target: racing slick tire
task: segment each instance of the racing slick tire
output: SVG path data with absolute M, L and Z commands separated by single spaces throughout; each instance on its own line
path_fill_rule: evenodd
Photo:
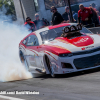
M 54 75 L 54 70 L 50 61 L 48 57 L 49 56 L 45 56 L 45 58 L 46 64 L 51 76 L 54 77 L 56 77 L 55 73 Z
M 19 54 L 20 58 L 20 59 L 22 63 L 25 67 L 25 68 L 28 72 L 29 68 L 29 67 L 26 59 L 23 53 L 22 52 L 21 50 L 20 52 L 20 56 Z

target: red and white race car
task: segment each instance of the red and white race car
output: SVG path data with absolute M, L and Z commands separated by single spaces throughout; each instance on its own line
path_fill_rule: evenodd
M 24 63 L 27 69 L 31 72 L 37 71 L 37 72 L 49 74 L 53 77 L 56 75 L 54 74 L 62 74 L 80 71 L 94 68 L 99 67 L 100 67 L 100 36 L 94 34 L 84 27 L 81 26 L 74 23 L 65 23 L 61 24 L 53 26 L 49 26 L 36 31 L 28 35 L 20 42 L 19 47 L 19 52 L 20 58 L 22 63 Z

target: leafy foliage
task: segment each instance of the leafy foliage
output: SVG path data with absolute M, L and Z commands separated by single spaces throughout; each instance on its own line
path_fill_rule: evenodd
M 3 11 L 5 7 L 6 13 L 5 11 L 5 15 L 7 15 L 16 16 L 15 7 L 14 9 L 14 4 L 13 0 L 0 0 L 0 10 Z

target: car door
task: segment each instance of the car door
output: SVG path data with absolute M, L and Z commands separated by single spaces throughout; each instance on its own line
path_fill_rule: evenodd
M 27 56 L 28 63 L 31 69 L 32 67 L 35 68 L 39 67 L 39 65 L 37 63 L 39 59 L 38 50 L 39 42 L 38 41 L 38 37 L 37 39 L 36 35 L 30 35 L 27 40 L 26 48 Z

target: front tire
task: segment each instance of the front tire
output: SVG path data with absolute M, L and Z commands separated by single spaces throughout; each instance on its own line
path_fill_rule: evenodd
M 54 70 L 50 61 L 48 57 L 49 56 L 45 56 L 45 58 L 46 64 L 51 76 L 54 77 L 55 77 Z

